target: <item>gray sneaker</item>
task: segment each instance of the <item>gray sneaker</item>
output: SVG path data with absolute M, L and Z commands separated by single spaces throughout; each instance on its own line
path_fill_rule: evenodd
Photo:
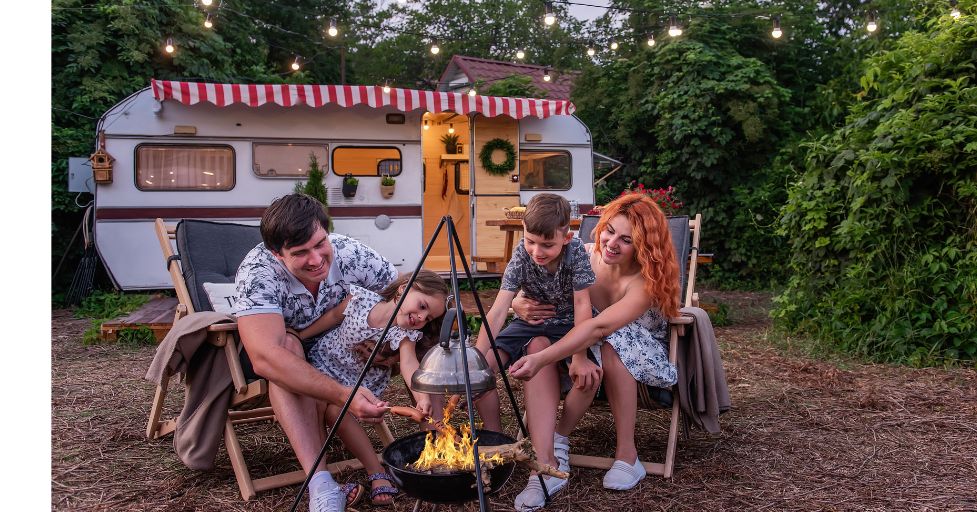
M 310 499 L 309 508 L 310 512 L 344 512 L 345 508 L 345 497 L 341 490 L 340 486 L 335 482 L 331 482 L 318 485 L 315 489 L 310 489 Z
M 566 472 L 570 471 L 570 467 L 569 462 L 570 454 L 568 441 L 560 441 L 558 438 L 559 434 L 554 433 L 554 455 L 558 462 L 558 470 Z

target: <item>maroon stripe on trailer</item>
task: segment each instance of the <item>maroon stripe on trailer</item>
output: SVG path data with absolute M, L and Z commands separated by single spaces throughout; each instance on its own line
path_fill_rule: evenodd
M 168 219 L 195 218 L 259 219 L 263 213 L 266 207 L 133 207 L 129 208 L 121 207 L 103 207 L 96 210 L 95 214 L 97 220 L 133 220 L 163 218 Z M 336 218 L 372 217 L 384 214 L 393 217 L 420 217 L 422 213 L 421 205 L 398 205 L 394 206 L 378 205 L 364 205 L 362 206 L 329 206 L 329 216 Z

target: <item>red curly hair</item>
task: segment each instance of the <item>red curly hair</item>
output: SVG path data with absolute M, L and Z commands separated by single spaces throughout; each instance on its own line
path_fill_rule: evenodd
M 635 257 L 641 269 L 641 275 L 644 281 L 644 290 L 652 299 L 653 304 L 667 317 L 676 317 L 679 313 L 679 272 L 667 218 L 656 203 L 644 194 L 628 194 L 617 198 L 605 206 L 594 230 L 595 249 L 601 252 L 601 244 L 598 234 L 603 232 L 610 220 L 619 215 L 623 215 L 632 225 L 632 243 L 635 249 Z

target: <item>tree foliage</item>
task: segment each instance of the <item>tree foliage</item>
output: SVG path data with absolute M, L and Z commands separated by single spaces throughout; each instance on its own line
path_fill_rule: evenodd
M 781 233 L 789 239 L 791 277 L 784 293 L 777 300 L 776 318 L 789 328 L 811 333 L 849 350 L 883 359 L 928 363 L 943 358 L 977 358 L 977 175 L 977 84 L 973 83 L 977 54 L 977 23 L 971 15 L 955 21 L 945 14 L 931 21 L 925 31 L 904 33 L 889 49 L 863 62 L 859 93 L 840 129 L 804 143 L 801 173 L 789 188 L 789 198 L 782 212 Z

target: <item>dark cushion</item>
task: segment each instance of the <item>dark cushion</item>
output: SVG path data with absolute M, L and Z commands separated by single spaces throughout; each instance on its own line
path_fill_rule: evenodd
M 240 263 L 247 254 L 262 241 L 258 226 L 185 219 L 177 224 L 176 231 L 176 241 L 184 276 L 194 311 L 209 311 L 214 310 L 203 287 L 203 283 L 228 283 L 233 282 Z
M 679 301 L 681 306 L 684 298 L 687 286 L 688 261 L 691 249 L 691 232 L 689 228 L 689 216 L 674 216 L 668 218 L 671 236 L 679 269 L 680 287 L 680 294 Z
M 579 237 L 584 244 L 593 243 L 592 231 L 596 226 L 600 217 L 596 215 L 582 215 L 578 233 Z

